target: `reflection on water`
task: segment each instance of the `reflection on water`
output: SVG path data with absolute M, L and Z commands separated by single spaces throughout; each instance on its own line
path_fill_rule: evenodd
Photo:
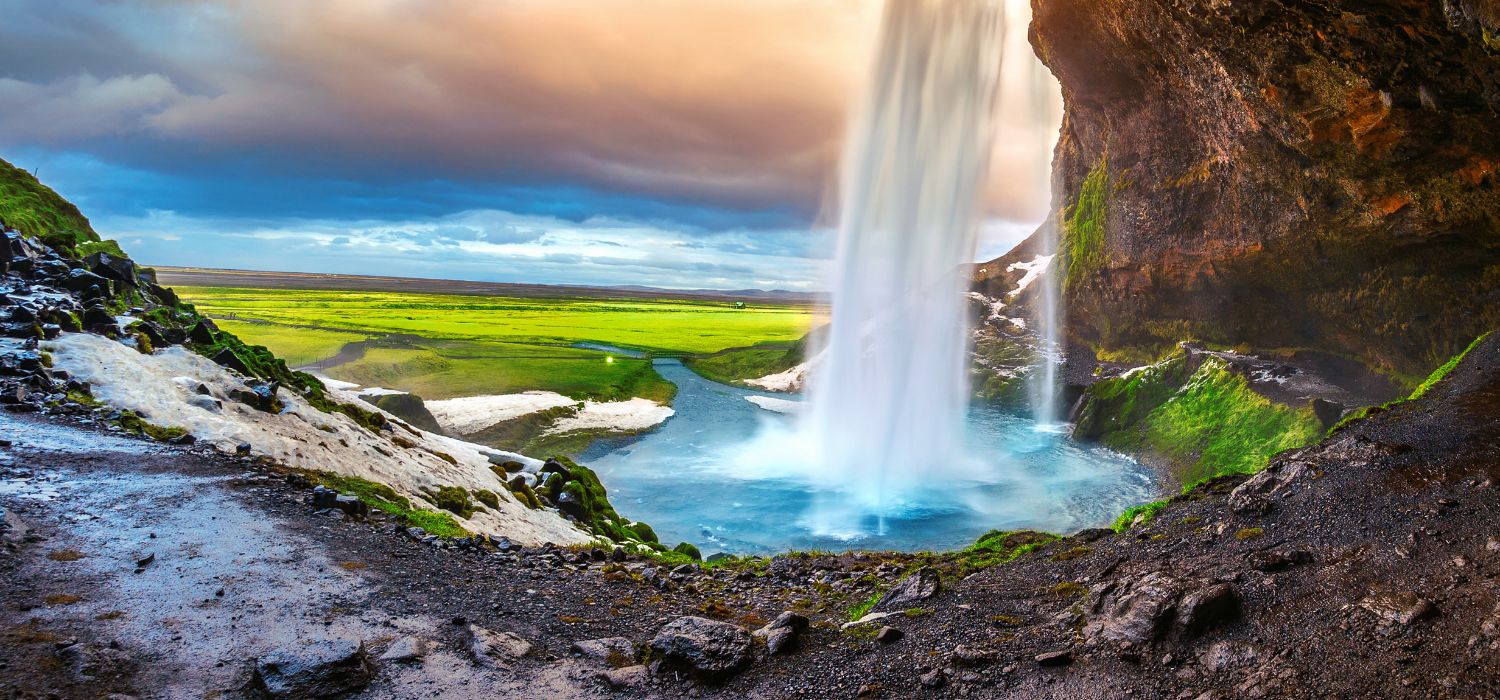
M 865 549 L 940 550 L 965 546 L 989 529 L 1033 528 L 1061 532 L 1105 524 L 1129 506 L 1151 499 L 1154 488 L 1149 472 L 1134 462 L 1110 451 L 1073 444 L 1058 430 L 990 408 L 973 408 L 969 423 L 972 452 L 984 458 L 980 471 L 963 483 L 932 483 L 903 493 L 879 514 L 852 510 L 839 492 L 807 480 L 799 457 L 811 456 L 789 428 L 790 418 L 756 407 L 744 398 L 766 394 L 706 381 L 675 360 L 655 360 L 657 371 L 678 386 L 674 417 L 656 431 L 624 447 L 597 446 L 582 459 L 598 472 L 621 516 L 650 523 L 664 543 L 693 542 L 707 552 L 766 553 L 796 549 Z

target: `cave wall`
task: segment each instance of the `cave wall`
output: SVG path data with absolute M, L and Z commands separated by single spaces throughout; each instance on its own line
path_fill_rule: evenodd
M 1349 357 L 1410 383 L 1500 320 L 1500 0 L 1033 0 L 1032 46 L 1061 83 L 1067 111 L 1054 159 L 1054 219 L 1059 225 L 1070 339 L 1104 354 L 1150 356 L 1184 338 L 1263 349 L 1308 350 Z

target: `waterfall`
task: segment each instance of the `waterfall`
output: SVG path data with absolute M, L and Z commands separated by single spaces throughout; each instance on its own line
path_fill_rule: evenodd
M 1005 10 L 1002 0 L 890 0 L 885 7 L 868 96 L 850 131 L 842 171 L 840 213 L 830 327 L 821 361 L 809 382 L 809 409 L 804 413 L 805 433 L 816 436 L 817 478 L 841 490 L 856 505 L 879 512 L 900 506 L 903 495 L 925 486 L 943 485 L 975 468 L 964 448 L 965 413 L 969 398 L 967 375 L 970 331 L 966 293 L 976 241 L 976 216 L 992 145 L 995 101 L 1004 46 Z

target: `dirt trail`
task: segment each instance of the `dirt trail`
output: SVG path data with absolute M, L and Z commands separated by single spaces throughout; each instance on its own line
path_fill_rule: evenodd
M 433 638 L 451 624 L 422 616 L 393 616 L 378 609 L 356 563 L 339 566 L 319 544 L 294 531 L 300 527 L 245 501 L 272 492 L 270 477 L 237 471 L 215 458 L 0 413 L 0 438 L 14 442 L 0 457 L 0 505 L 34 532 L 31 541 L 2 554 L 8 584 L 1 589 L 0 628 L 8 632 L 0 646 L 12 661 L 0 670 L 0 696 L 60 693 L 67 698 L 114 692 L 166 698 L 197 698 L 236 693 L 249 681 L 249 660 L 274 651 L 305 647 L 332 640 L 358 640 L 375 649 L 405 634 Z M 439 648 L 420 665 L 384 667 L 369 697 L 458 697 L 475 682 L 495 689 L 518 688 L 518 679 L 478 669 L 454 651 Z M 564 673 L 549 691 L 570 695 Z M 77 639 L 79 648 L 63 654 L 61 644 Z

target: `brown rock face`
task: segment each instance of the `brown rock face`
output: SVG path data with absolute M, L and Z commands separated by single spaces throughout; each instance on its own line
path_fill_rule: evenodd
M 1314 0 L 1035 0 L 1031 42 L 1062 84 L 1067 111 L 1054 163 L 1055 208 L 1066 268 L 1067 309 L 1072 339 L 1100 350 L 1151 351 L 1185 338 L 1266 348 L 1304 349 L 1348 357 L 1412 382 L 1500 321 L 1500 2 L 1492 0 Z M 1091 172 L 1097 197 L 1087 202 Z

